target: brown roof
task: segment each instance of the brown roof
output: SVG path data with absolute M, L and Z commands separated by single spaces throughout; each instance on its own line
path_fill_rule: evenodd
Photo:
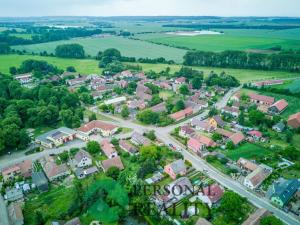
M 14 173 L 20 171 L 20 167 L 18 165 L 15 165 L 7 167 L 2 170 L 2 173 L 4 176 L 10 174 L 14 172 Z
M 289 116 L 291 117 L 289 117 L 287 122 L 288 124 L 288 125 L 294 128 L 296 128 L 300 127 L 300 112 L 297 113 Z
M 112 167 L 116 167 L 120 169 L 121 170 L 125 169 L 124 168 L 123 164 L 120 157 L 118 156 L 110 159 L 104 160 L 102 162 L 102 166 L 104 170 L 105 171 L 106 171 L 110 168 Z
M 188 115 L 189 115 L 193 113 L 193 109 L 190 107 L 189 107 L 185 109 L 172 114 L 170 116 L 172 119 L 177 120 L 184 118 Z
M 258 168 L 258 165 L 246 159 L 242 158 L 241 158 L 237 161 L 237 165 L 250 171 L 253 171 Z
M 226 130 L 225 129 L 217 128 L 215 132 L 223 136 L 228 138 L 232 136 L 234 133 Z
M 77 129 L 78 130 L 85 133 L 89 132 L 94 129 L 96 128 L 107 131 L 111 131 L 115 129 L 116 127 L 117 129 L 117 126 L 110 124 L 97 120 L 94 120 L 90 122 L 85 124 Z
M 160 112 L 167 111 L 166 107 L 165 102 L 163 102 L 156 105 L 154 105 L 154 106 L 150 108 L 153 112 Z
M 237 145 L 245 139 L 245 136 L 241 133 L 236 133 L 234 134 L 230 137 L 228 138 L 235 144 L 233 145 Z
M 249 93 L 248 96 L 252 99 L 258 101 L 262 101 L 269 104 L 273 104 L 275 100 L 275 98 L 273 97 L 262 95 L 257 94 L 253 93 Z
M 287 101 L 283 99 L 280 100 L 276 102 L 272 105 L 269 107 L 275 107 L 277 108 L 279 112 L 283 111 L 288 105 Z
M 108 157 L 117 151 L 115 149 L 114 146 L 115 145 L 113 145 L 107 140 L 103 140 L 101 143 L 101 147 L 106 156 Z
M 214 147 L 216 144 L 213 140 L 208 137 L 207 137 L 203 135 L 194 135 L 193 138 L 194 138 L 200 142 L 200 143 L 209 147 Z
M 20 168 L 22 175 L 26 176 L 30 176 L 32 174 L 30 174 L 32 167 L 32 161 L 30 160 L 26 160 L 22 161 L 22 162 L 18 164 Z

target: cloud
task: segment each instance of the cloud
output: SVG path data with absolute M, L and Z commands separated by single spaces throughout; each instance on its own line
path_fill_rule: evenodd
M 2 17 L 7 16 L 15 17 L 22 16 L 73 16 L 118 16 L 125 15 L 129 16 L 140 15 L 208 15 L 231 16 L 300 16 L 300 0 L 211 0 L 8 0 L 0 0 L 0 14 Z

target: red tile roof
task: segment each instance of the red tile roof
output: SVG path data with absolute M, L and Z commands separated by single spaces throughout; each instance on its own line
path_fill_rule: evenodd
M 216 143 L 211 139 L 210 138 L 203 135 L 194 135 L 193 138 L 197 139 L 199 142 L 208 147 L 212 147 L 216 146 Z
M 249 131 L 248 134 L 252 136 L 255 136 L 261 138 L 262 137 L 262 133 L 260 131 L 252 130 L 253 131 Z
M 288 125 L 294 128 L 296 128 L 300 127 L 300 112 L 297 113 L 289 116 L 291 117 L 288 118 Z
M 262 95 L 257 94 L 253 93 L 249 93 L 248 96 L 252 99 L 257 101 L 261 101 L 266 103 L 269 104 L 273 104 L 275 100 L 275 98 L 273 97 Z
M 187 145 L 192 149 L 197 151 L 202 149 L 203 145 L 203 144 L 199 142 L 200 141 L 194 138 L 190 138 L 188 141 Z
M 193 114 L 193 109 L 190 107 L 189 107 L 185 109 L 177 112 L 170 115 L 171 118 L 175 120 L 179 120 L 184 118 L 189 115 Z
M 237 133 L 233 134 L 229 139 L 235 144 L 233 145 L 237 145 L 245 139 L 245 136 L 241 133 Z
M 279 112 L 283 111 L 288 105 L 287 101 L 283 99 L 280 100 L 276 102 L 272 105 L 269 107 L 276 107 Z
M 224 193 L 223 189 L 217 184 L 211 184 L 213 185 L 208 186 L 203 189 L 204 195 L 205 195 L 210 199 L 212 203 L 215 203 L 219 201 L 222 197 Z
M 85 133 L 89 132 L 94 129 L 96 128 L 107 131 L 111 131 L 115 129 L 116 127 L 117 129 L 117 126 L 103 122 L 98 120 L 93 120 L 95 121 L 92 121 L 84 125 L 77 129 L 78 130 Z
M 107 140 L 103 140 L 101 143 L 101 148 L 107 157 L 109 157 L 114 153 L 116 152 L 115 147 L 114 149 L 114 145 L 113 145 Z
M 124 166 L 122 162 L 120 157 L 118 156 L 116 157 L 102 161 L 102 165 L 104 170 L 106 171 L 110 168 L 112 167 L 116 167 L 120 169 L 121 170 L 125 169 L 124 168 Z

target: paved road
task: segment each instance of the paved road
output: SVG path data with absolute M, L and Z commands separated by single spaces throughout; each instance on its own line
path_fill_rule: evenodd
M 0 197 L 0 225 L 10 225 L 9 222 L 7 208 L 3 198 L 1 194 Z M 0 190 L 2 186 L 2 183 L 0 183 Z

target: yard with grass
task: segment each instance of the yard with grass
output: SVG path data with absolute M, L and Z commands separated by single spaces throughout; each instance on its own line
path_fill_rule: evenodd
M 261 157 L 263 157 L 271 154 L 272 152 L 267 149 L 255 144 L 247 143 L 244 144 L 235 149 L 226 151 L 225 154 L 225 155 L 231 159 L 236 161 L 237 160 L 241 157 L 248 159 L 258 159 Z
M 46 217 L 48 222 L 58 219 L 62 214 L 67 213 L 74 200 L 75 196 L 74 188 L 59 187 L 57 188 L 53 188 L 48 192 L 40 194 L 36 197 L 29 200 L 25 202 L 24 213 L 23 211 L 24 216 L 25 224 L 31 225 L 35 225 L 35 216 L 37 210 L 42 212 Z

